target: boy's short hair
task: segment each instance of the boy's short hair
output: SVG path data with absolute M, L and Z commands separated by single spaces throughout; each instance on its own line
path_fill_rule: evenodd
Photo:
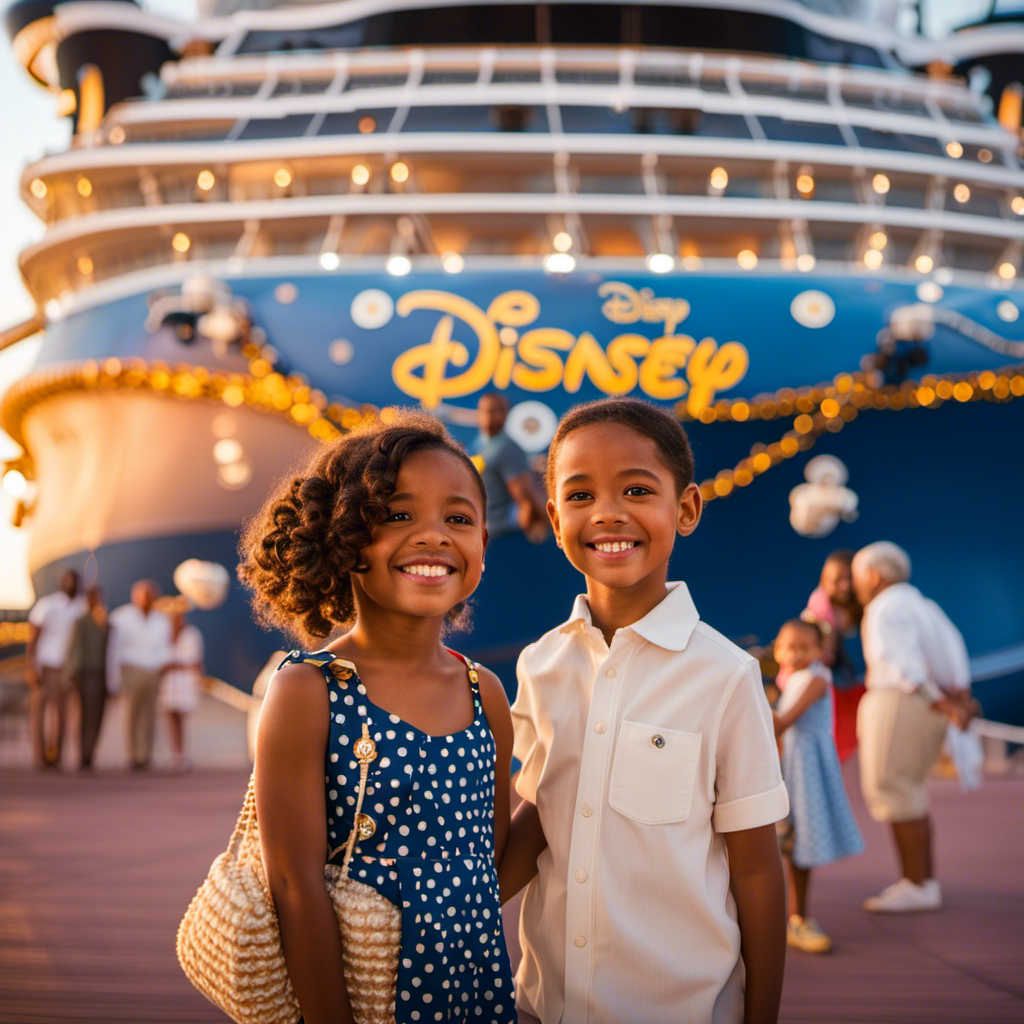
M 555 500 L 554 468 L 559 449 L 569 435 L 579 429 L 596 424 L 617 423 L 630 428 L 653 442 L 663 463 L 674 474 L 678 494 L 682 493 L 694 480 L 695 468 L 691 445 L 682 425 L 671 415 L 652 403 L 638 399 L 617 397 L 599 400 L 578 405 L 569 410 L 561 420 L 550 445 L 547 462 L 546 482 L 549 499 Z

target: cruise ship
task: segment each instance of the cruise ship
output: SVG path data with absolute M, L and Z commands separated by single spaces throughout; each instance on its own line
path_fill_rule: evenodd
M 707 509 L 697 535 L 679 544 L 672 575 L 688 580 L 703 617 L 745 646 L 762 644 L 805 603 L 826 552 L 891 538 L 912 554 L 915 580 L 964 630 L 987 715 L 1024 723 L 1024 618 L 1021 431 L 1024 406 L 1024 180 L 1017 81 L 997 94 L 964 64 L 966 49 L 897 32 L 868 1 L 652 0 L 644 3 L 421 0 L 342 0 L 317 4 L 217 1 L 178 21 L 121 0 L 19 0 L 5 10 L 14 53 L 75 126 L 72 144 L 25 167 L 21 194 L 46 227 L 20 264 L 40 315 L 3 338 L 44 334 L 36 366 L 3 397 L 0 422 L 24 451 L 7 469 L 30 481 L 34 500 L 18 508 L 39 592 L 65 567 L 93 563 L 115 602 L 144 574 L 170 588 L 175 567 L 190 558 L 234 568 L 238 525 L 303 451 L 397 405 L 421 405 L 471 441 L 477 397 L 492 389 L 510 398 L 509 432 L 540 465 L 559 415 L 577 401 L 631 393 L 665 405 L 688 427 Z M 498 670 L 511 691 L 518 649 L 565 617 L 581 582 L 554 547 L 513 535 L 492 544 L 472 631 L 452 642 Z M 278 640 L 256 632 L 238 586 L 219 609 L 198 613 L 213 673 L 246 688 Z

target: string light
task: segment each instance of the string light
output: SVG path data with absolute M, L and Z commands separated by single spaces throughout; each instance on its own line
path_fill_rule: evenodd
M 964 150 L 962 144 L 955 140 L 950 140 L 946 145 L 945 149 L 948 156 L 954 159 L 962 158 Z
M 93 189 L 91 181 L 85 177 L 79 177 L 76 182 L 76 189 L 80 196 L 87 198 L 92 195 Z
M 456 274 L 461 273 L 465 265 L 465 261 L 462 255 L 454 251 L 446 251 L 441 256 L 441 262 L 443 270 L 447 273 L 452 274 Z
M 393 181 L 397 183 L 403 183 L 408 180 L 410 173 L 408 166 L 403 162 L 399 161 L 392 165 L 390 171 L 390 175 Z
M 1013 213 L 1020 216 L 1024 214 L 1024 196 L 1018 195 L 1011 200 L 1011 209 Z
M 359 186 L 367 184 L 370 178 L 370 170 L 364 165 L 358 164 L 353 167 L 351 174 L 351 179 L 353 183 Z
M 878 249 L 873 248 L 865 251 L 862 258 L 865 265 L 870 269 L 878 269 L 884 261 L 884 254 Z
M 890 188 L 890 179 L 884 173 L 877 173 L 872 180 L 872 186 L 875 192 L 879 194 L 885 194 L 889 192 Z
M 729 180 L 729 175 L 725 168 L 719 166 L 713 169 L 709 177 L 710 186 L 714 189 L 721 191 L 727 187 Z
M 291 183 L 293 179 L 292 174 L 287 168 L 281 167 L 276 170 L 273 177 L 274 183 L 281 188 L 287 188 Z
M 915 267 L 917 271 L 923 274 L 929 273 L 934 267 L 934 260 L 929 254 L 920 254 L 915 260 Z
M 48 193 L 48 187 L 44 181 L 39 178 L 34 178 L 30 184 L 30 192 L 38 199 L 44 199 Z
M 796 261 L 797 269 L 803 272 L 808 272 L 814 269 L 816 263 L 816 259 L 811 253 L 803 253 L 797 256 Z
M 1008 262 L 1004 262 L 999 265 L 997 273 L 1004 280 L 1011 280 L 1015 278 L 1017 274 L 1017 267 L 1012 263 Z
M 970 199 L 971 194 L 970 189 L 965 183 L 959 183 L 954 187 L 953 194 L 956 201 L 962 204 L 967 203 Z
M 872 233 L 869 240 L 872 247 L 878 249 L 884 249 L 888 243 L 888 238 L 885 232 L 881 230 L 879 230 Z
M 753 250 L 747 249 L 743 249 L 736 255 L 737 262 L 742 269 L 747 270 L 751 270 L 755 268 L 758 262 L 757 254 Z
M 172 239 L 172 246 L 178 253 L 185 253 L 191 248 L 191 241 L 188 235 L 182 232 L 177 232 Z
M 567 231 L 560 231 L 553 236 L 552 243 L 555 250 L 559 252 L 567 252 L 572 248 L 573 242 L 572 236 Z
M 214 186 L 216 181 L 215 176 L 210 170 L 206 169 L 199 172 L 197 179 L 197 186 L 204 191 L 210 191 Z
M 659 252 L 651 254 L 646 258 L 646 264 L 649 270 L 653 273 L 662 274 L 670 272 L 675 268 L 675 259 L 668 253 Z

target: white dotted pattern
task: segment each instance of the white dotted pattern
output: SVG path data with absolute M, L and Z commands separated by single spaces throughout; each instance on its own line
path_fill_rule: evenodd
M 494 863 L 493 816 L 495 745 L 474 684 L 474 723 L 462 732 L 445 736 L 428 735 L 371 703 L 354 670 L 346 680 L 327 669 L 334 657 L 325 651 L 310 656 L 293 651 L 288 660 L 321 662 L 329 685 L 332 716 L 325 777 L 329 835 L 350 835 L 359 773 L 350 742 L 366 721 L 379 756 L 371 764 L 363 810 L 375 819 L 376 833 L 358 847 L 350 867 L 351 877 L 373 888 L 402 910 L 402 938 L 396 998 L 396 1021 L 485 1021 L 489 1024 L 512 1024 L 516 1021 L 511 974 L 503 936 L 497 875 Z M 333 860 L 340 864 L 344 852 L 338 849 Z

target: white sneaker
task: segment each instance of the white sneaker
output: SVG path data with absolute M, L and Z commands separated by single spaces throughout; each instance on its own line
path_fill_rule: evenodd
M 863 906 L 865 910 L 873 912 L 902 913 L 939 910 L 942 905 L 941 889 L 937 879 L 927 879 L 922 885 L 918 885 L 905 878 L 889 886 L 880 893 L 865 900 Z

